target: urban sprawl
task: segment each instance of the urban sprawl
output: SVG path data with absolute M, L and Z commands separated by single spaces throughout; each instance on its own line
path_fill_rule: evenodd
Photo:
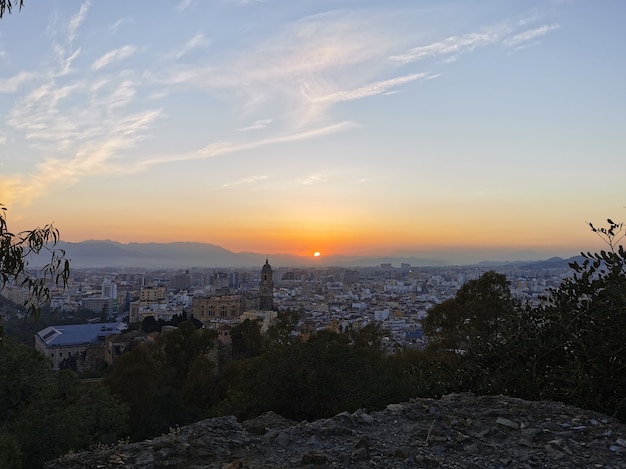
M 409 348 L 424 348 L 426 339 L 422 336 L 421 322 L 432 306 L 454 297 L 459 288 L 468 281 L 476 279 L 487 270 L 495 270 L 505 274 L 510 282 L 513 295 L 522 303 L 537 304 L 548 289 L 557 287 L 572 271 L 565 267 L 546 268 L 538 264 L 533 269 L 512 265 L 500 268 L 479 266 L 449 267 L 413 267 L 407 263 L 396 266 L 387 264 L 366 268 L 290 268 L 284 267 L 272 268 L 268 260 L 261 268 L 239 269 L 221 269 L 199 268 L 180 270 L 147 271 L 143 270 L 81 269 L 73 270 L 69 285 L 63 290 L 54 290 L 48 307 L 68 321 L 79 311 L 90 311 L 94 315 L 88 324 L 49 326 L 35 334 L 35 347 L 50 358 L 52 368 L 57 369 L 68 366 L 81 371 L 105 362 L 110 363 L 138 342 L 154 339 L 158 332 L 147 333 L 128 325 L 140 323 L 149 317 L 157 321 L 169 321 L 178 316 L 193 318 L 201 322 L 205 328 L 216 329 L 221 346 L 229 347 L 231 329 L 247 319 L 259 321 L 265 331 L 282 312 L 296 312 L 300 318 L 295 332 L 305 339 L 314 332 L 326 329 L 341 333 L 357 330 L 373 322 L 378 323 L 384 332 L 384 346 L 389 354 Z M 16 286 L 5 286 L 1 294 L 19 306 L 28 300 L 28 292 Z

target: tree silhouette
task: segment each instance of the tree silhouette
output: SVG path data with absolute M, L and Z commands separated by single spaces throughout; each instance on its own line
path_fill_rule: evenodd
M 25 231 L 14 233 L 8 229 L 6 214 L 6 208 L 0 203 L 0 288 L 10 283 L 26 287 L 31 295 L 24 305 L 37 320 L 40 312 L 40 303 L 50 300 L 50 290 L 49 285 L 66 286 L 70 272 L 69 260 L 65 256 L 65 250 L 54 248 L 60 239 L 58 230 L 51 224 Z M 46 255 L 46 264 L 42 267 L 33 269 L 30 262 L 39 259 L 39 255 Z M 3 333 L 0 329 L 0 338 Z
M 0 0 L 0 18 L 2 18 L 3 17 L 5 13 L 11 13 L 14 6 L 18 6 L 20 11 L 24 4 L 23 0 L 19 0 L 19 2 L 17 2 L 10 0 Z

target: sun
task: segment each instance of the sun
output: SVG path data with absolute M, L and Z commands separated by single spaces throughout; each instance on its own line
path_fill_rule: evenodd
M 313 253 L 313 254 L 314 257 L 318 257 L 322 254 L 318 251 L 317 251 Z

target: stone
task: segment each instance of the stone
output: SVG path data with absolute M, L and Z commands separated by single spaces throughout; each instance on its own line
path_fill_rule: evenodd
M 109 448 L 70 454 L 45 464 L 45 469 L 121 468 L 126 469 L 186 468 L 201 469 L 275 469 L 305 467 L 365 469 L 376 468 L 402 468 L 485 469 L 489 468 L 526 469 L 545 468 L 560 469 L 597 467 L 607 469 L 626 469 L 626 425 L 604 415 L 553 402 L 532 402 L 501 396 L 477 396 L 467 393 L 447 395 L 444 399 L 417 399 L 389 406 L 379 411 L 343 413 L 329 419 L 296 423 L 271 412 L 245 422 L 239 422 L 232 416 L 205 420 L 179 428 L 176 432 L 140 442 L 122 443 Z
M 512 429 L 517 430 L 519 429 L 519 424 L 509 419 L 501 417 L 496 418 L 496 423 L 500 425 L 508 427 Z
M 302 455 L 302 464 L 320 465 L 324 465 L 328 462 L 328 457 L 325 453 L 319 452 L 309 452 Z

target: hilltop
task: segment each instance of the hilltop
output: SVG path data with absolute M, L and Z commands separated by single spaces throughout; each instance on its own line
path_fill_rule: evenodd
M 281 468 L 301 467 L 400 468 L 410 467 L 470 469 L 493 468 L 626 468 L 626 425 L 601 414 L 554 402 L 531 402 L 503 396 L 477 396 L 465 393 L 448 395 L 440 399 L 413 399 L 409 402 L 388 405 L 384 410 L 371 413 L 362 408 L 353 413 L 343 412 L 332 418 L 300 423 L 289 421 L 271 412 L 257 418 L 240 423 L 233 416 L 206 420 L 172 430 L 164 436 L 136 443 L 120 444 L 115 447 L 68 455 L 46 464 L 46 469 L 78 469 L 86 467 L 111 468 L 155 468 L 176 467 L 214 469 Z

